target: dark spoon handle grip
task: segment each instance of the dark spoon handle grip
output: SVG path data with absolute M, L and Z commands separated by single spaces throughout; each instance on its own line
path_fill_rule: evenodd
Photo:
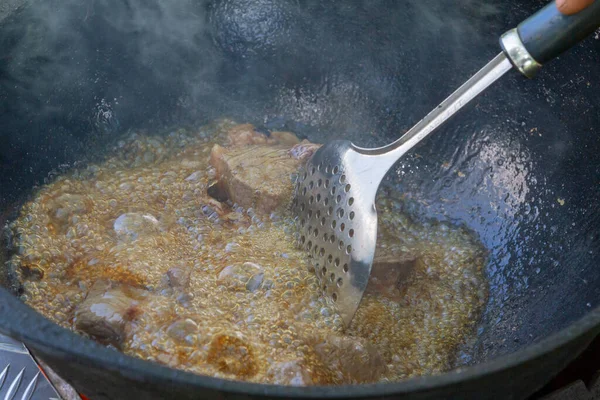
M 523 43 L 533 58 L 541 64 L 551 60 L 576 44 L 594 32 L 600 25 L 600 1 L 596 0 L 585 9 L 573 15 L 564 15 L 558 10 L 555 0 L 524 21 L 518 27 L 518 32 Z
M 551 60 L 570 48 L 594 32 L 600 25 L 600 0 L 596 0 L 585 9 L 573 15 L 564 15 L 558 10 L 555 0 L 551 2 L 543 8 L 519 24 L 516 30 L 509 31 L 502 38 L 501 43 L 505 52 L 520 71 L 531 78 L 541 65 Z M 525 56 L 530 56 L 528 62 Z

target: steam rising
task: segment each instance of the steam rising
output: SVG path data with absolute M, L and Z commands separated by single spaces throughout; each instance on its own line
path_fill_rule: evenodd
M 2 141 L 9 145 L 0 151 L 0 160 L 26 188 L 59 164 L 81 159 L 90 135 L 108 139 L 128 129 L 151 129 L 205 121 L 224 116 L 252 122 L 267 129 L 289 129 L 322 141 L 334 136 L 351 138 L 361 145 L 381 144 L 387 134 L 394 137 L 410 126 L 486 60 L 484 56 L 468 57 L 495 44 L 497 32 L 492 30 L 500 8 L 478 0 L 434 0 L 335 2 L 280 0 L 126 0 L 68 0 L 40 1 L 34 1 L 0 23 L 0 44 L 4 52 L 0 72 L 0 103 L 4 112 L 0 122 Z M 17 167 L 26 164 L 30 171 Z
M 167 107 L 173 107 L 174 97 L 192 113 L 190 108 L 234 102 L 245 94 L 266 90 L 276 96 L 281 89 L 302 90 L 309 102 L 316 95 L 323 106 L 302 117 L 304 123 L 317 125 L 340 116 L 359 114 L 372 121 L 354 100 L 364 94 L 376 101 L 398 95 L 390 91 L 389 82 L 431 63 L 433 49 L 428 49 L 435 41 L 444 40 L 448 49 L 434 58 L 446 63 L 449 55 L 457 62 L 464 55 L 466 43 L 476 43 L 468 50 L 475 51 L 486 19 L 499 13 L 496 6 L 476 0 L 449 1 L 411 0 L 399 5 L 384 1 L 369 1 L 323 5 L 315 1 L 300 4 L 294 1 L 246 0 L 211 2 L 196 0 L 124 0 L 62 1 L 36 1 L 22 13 L 19 23 L 28 25 L 17 46 L 12 48 L 9 70 L 19 83 L 20 94 L 43 103 L 42 113 L 64 112 L 62 95 L 45 102 L 38 95 L 77 92 L 82 96 L 101 96 L 114 107 L 120 98 L 120 113 L 129 114 L 150 100 L 135 95 L 155 96 Z M 389 52 L 391 56 L 398 56 L 388 45 L 399 36 L 406 38 L 399 53 L 406 56 L 380 66 L 373 63 L 372 51 Z M 290 104 L 297 110 L 284 110 L 291 105 L 283 99 L 271 99 L 269 111 L 297 111 L 298 104 Z M 141 82 L 167 91 L 146 93 L 140 86 Z M 337 97 L 347 97 L 346 101 L 334 101 L 336 107 L 328 107 L 328 96 Z M 239 93 L 220 91 L 222 86 L 228 86 Z M 84 118 L 85 110 L 72 118 Z M 326 85 L 325 92 L 313 84 Z M 306 87 L 303 81 L 314 85 Z

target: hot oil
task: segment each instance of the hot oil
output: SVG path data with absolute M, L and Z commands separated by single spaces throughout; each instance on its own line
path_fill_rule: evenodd
M 92 290 L 104 291 L 103 299 L 110 299 L 115 290 L 127 291 L 131 304 L 120 316 L 119 338 L 106 343 L 128 354 L 201 374 L 248 381 L 296 385 L 386 382 L 450 369 L 458 346 L 470 336 L 486 300 L 487 285 L 483 271 L 485 251 L 467 231 L 445 225 L 415 223 L 398 211 L 397 193 L 383 193 L 378 200 L 380 215 L 379 243 L 412 255 L 415 259 L 412 270 L 394 288 L 395 297 L 371 290 L 365 297 L 351 327 L 345 331 L 334 306 L 320 296 L 317 281 L 306 260 L 306 254 L 294 247 L 291 216 L 284 214 L 259 215 L 253 210 L 218 202 L 206 193 L 215 176 L 207 161 L 213 144 L 225 145 L 225 133 L 233 124 L 225 120 L 194 132 L 181 130 L 162 136 L 131 134 L 107 152 L 106 161 L 62 176 L 40 189 L 22 211 L 19 218 L 11 225 L 15 253 L 10 263 L 23 287 L 22 299 L 54 322 L 70 329 L 77 327 L 77 311 Z
M 401 194 L 388 189 L 380 193 L 378 199 L 379 235 L 378 240 L 416 257 L 410 272 L 399 282 L 397 296 L 391 298 L 368 292 L 363 299 L 348 334 L 369 338 L 385 354 L 390 354 L 391 368 L 396 379 L 442 372 L 451 368 L 454 361 L 454 350 L 469 336 L 474 325 L 478 320 L 487 300 L 487 284 L 484 272 L 486 253 L 470 232 L 441 223 L 415 223 L 407 216 L 399 212 Z

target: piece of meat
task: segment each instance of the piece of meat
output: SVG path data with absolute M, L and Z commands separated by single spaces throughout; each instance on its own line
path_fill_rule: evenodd
M 263 144 L 268 144 L 268 137 L 262 133 L 256 131 L 252 124 L 241 124 L 233 127 L 227 131 L 227 138 L 229 143 L 229 147 L 237 147 L 250 145 Z
M 270 133 L 270 139 L 276 143 L 276 144 L 280 144 L 289 146 L 293 146 L 300 143 L 300 141 L 296 135 L 290 132 L 284 131 L 275 131 Z
M 302 163 L 305 163 L 318 149 L 321 145 L 319 144 L 311 143 L 304 139 L 302 142 L 295 145 L 287 152 L 292 157 L 298 160 Z
M 116 347 L 120 348 L 126 334 L 126 324 L 141 314 L 140 305 L 146 296 L 145 291 L 120 284 L 115 284 L 105 281 L 98 281 L 90 289 L 86 298 L 75 310 L 74 327 L 78 330 L 88 334 L 100 342 L 106 344 L 111 344 Z
M 273 211 L 284 209 L 288 206 L 292 198 L 293 186 L 291 176 L 298 171 L 302 161 L 288 154 L 289 147 L 278 145 L 254 145 L 238 148 L 225 148 L 215 144 L 211 152 L 210 163 L 215 168 L 219 192 L 228 199 L 245 208 L 253 208 L 257 213 L 269 214 Z
M 375 382 L 385 373 L 387 368 L 384 360 L 374 346 L 364 339 L 329 335 L 331 336 L 319 338 L 313 337 L 309 340 L 318 358 L 324 367 L 328 369 L 336 375 L 342 373 L 341 382 L 354 384 L 363 383 L 371 383 Z
M 418 260 L 415 256 L 407 252 L 390 250 L 384 247 L 377 247 L 376 254 L 373 263 L 368 285 L 365 293 L 383 295 L 394 300 L 399 300 L 402 295 L 401 290 L 403 282 L 407 280 L 414 269 Z
M 293 133 L 281 131 L 272 132 L 270 137 L 256 131 L 253 125 L 249 124 L 235 125 L 227 131 L 228 147 L 216 145 L 211 150 L 210 162 L 216 172 L 216 182 L 208 188 L 208 195 L 221 201 L 229 200 L 245 208 L 252 208 L 260 214 L 269 214 L 273 211 L 286 208 L 291 200 L 293 186 L 291 178 L 293 174 L 297 172 L 300 166 L 308 160 L 320 145 L 314 144 L 305 140 L 301 142 Z
M 279 144 L 291 147 L 301 142 L 296 135 L 290 132 L 284 131 L 277 131 L 271 132 L 269 136 L 257 131 L 252 124 L 240 124 L 232 127 L 227 132 L 228 147 L 241 147 L 251 145 L 263 145 L 267 144 L 274 145 Z

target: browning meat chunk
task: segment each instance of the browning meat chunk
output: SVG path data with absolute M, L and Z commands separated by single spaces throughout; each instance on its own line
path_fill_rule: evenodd
M 318 149 L 321 145 L 319 144 L 311 143 L 304 139 L 303 141 L 295 145 L 289 150 L 288 154 L 292 157 L 298 160 L 302 163 L 306 162 Z
M 290 132 L 284 131 L 276 131 L 270 133 L 270 138 L 275 141 L 275 143 L 284 145 L 293 146 L 301 142 L 296 135 Z
M 139 306 L 146 294 L 143 290 L 136 289 L 123 285 L 117 285 L 104 281 L 99 281 L 93 285 L 84 301 L 79 305 L 75 311 L 74 325 L 77 330 L 85 332 L 100 342 L 120 347 L 126 333 L 126 324 L 137 317 L 140 312 Z
M 241 124 L 233 127 L 227 132 L 227 138 L 229 142 L 229 147 L 241 147 L 250 145 L 265 144 L 269 143 L 268 137 L 262 133 L 256 131 L 252 124 Z
M 246 208 L 252 207 L 259 213 L 268 214 L 276 210 L 285 208 L 291 199 L 293 187 L 291 177 L 310 157 L 319 146 L 305 140 L 301 142 L 292 132 L 273 132 L 270 137 L 256 131 L 251 124 L 235 125 L 227 132 L 228 148 L 216 144 L 211 151 L 210 163 L 216 170 L 217 183 L 211 186 L 209 191 L 212 196 L 221 200 L 228 199 Z
M 301 162 L 287 154 L 289 149 L 284 146 L 253 145 L 240 148 L 225 148 L 215 144 L 211 153 L 211 164 L 215 167 L 217 176 L 217 185 L 221 193 L 230 200 L 246 208 L 252 207 L 259 213 L 266 214 L 286 207 L 291 199 L 293 187 L 291 179 L 291 175 L 297 172 Z
M 229 147 L 241 147 L 249 145 L 262 145 L 267 144 L 274 145 L 278 144 L 288 146 L 293 146 L 301 142 L 296 135 L 290 132 L 284 131 L 279 131 L 271 132 L 269 137 L 262 133 L 255 130 L 255 127 L 251 124 L 240 124 L 230 128 L 227 132 L 227 139 L 229 143 Z
M 246 208 L 252 207 L 259 213 L 268 214 L 276 210 L 284 209 L 291 199 L 293 186 L 291 177 L 308 158 L 318 149 L 319 145 L 314 144 L 307 141 L 300 142 L 298 138 L 290 132 L 273 132 L 270 137 L 255 131 L 253 126 L 249 124 L 235 126 L 228 131 L 227 136 L 230 144 L 227 148 L 217 145 L 212 148 L 210 162 L 216 171 L 217 183 L 210 188 L 213 197 L 221 199 L 228 199 Z
M 372 268 L 368 286 L 365 293 L 384 295 L 394 300 L 399 300 L 402 295 L 401 290 L 403 282 L 407 280 L 413 271 L 418 261 L 417 257 L 410 253 L 392 250 L 382 247 L 377 249 Z

